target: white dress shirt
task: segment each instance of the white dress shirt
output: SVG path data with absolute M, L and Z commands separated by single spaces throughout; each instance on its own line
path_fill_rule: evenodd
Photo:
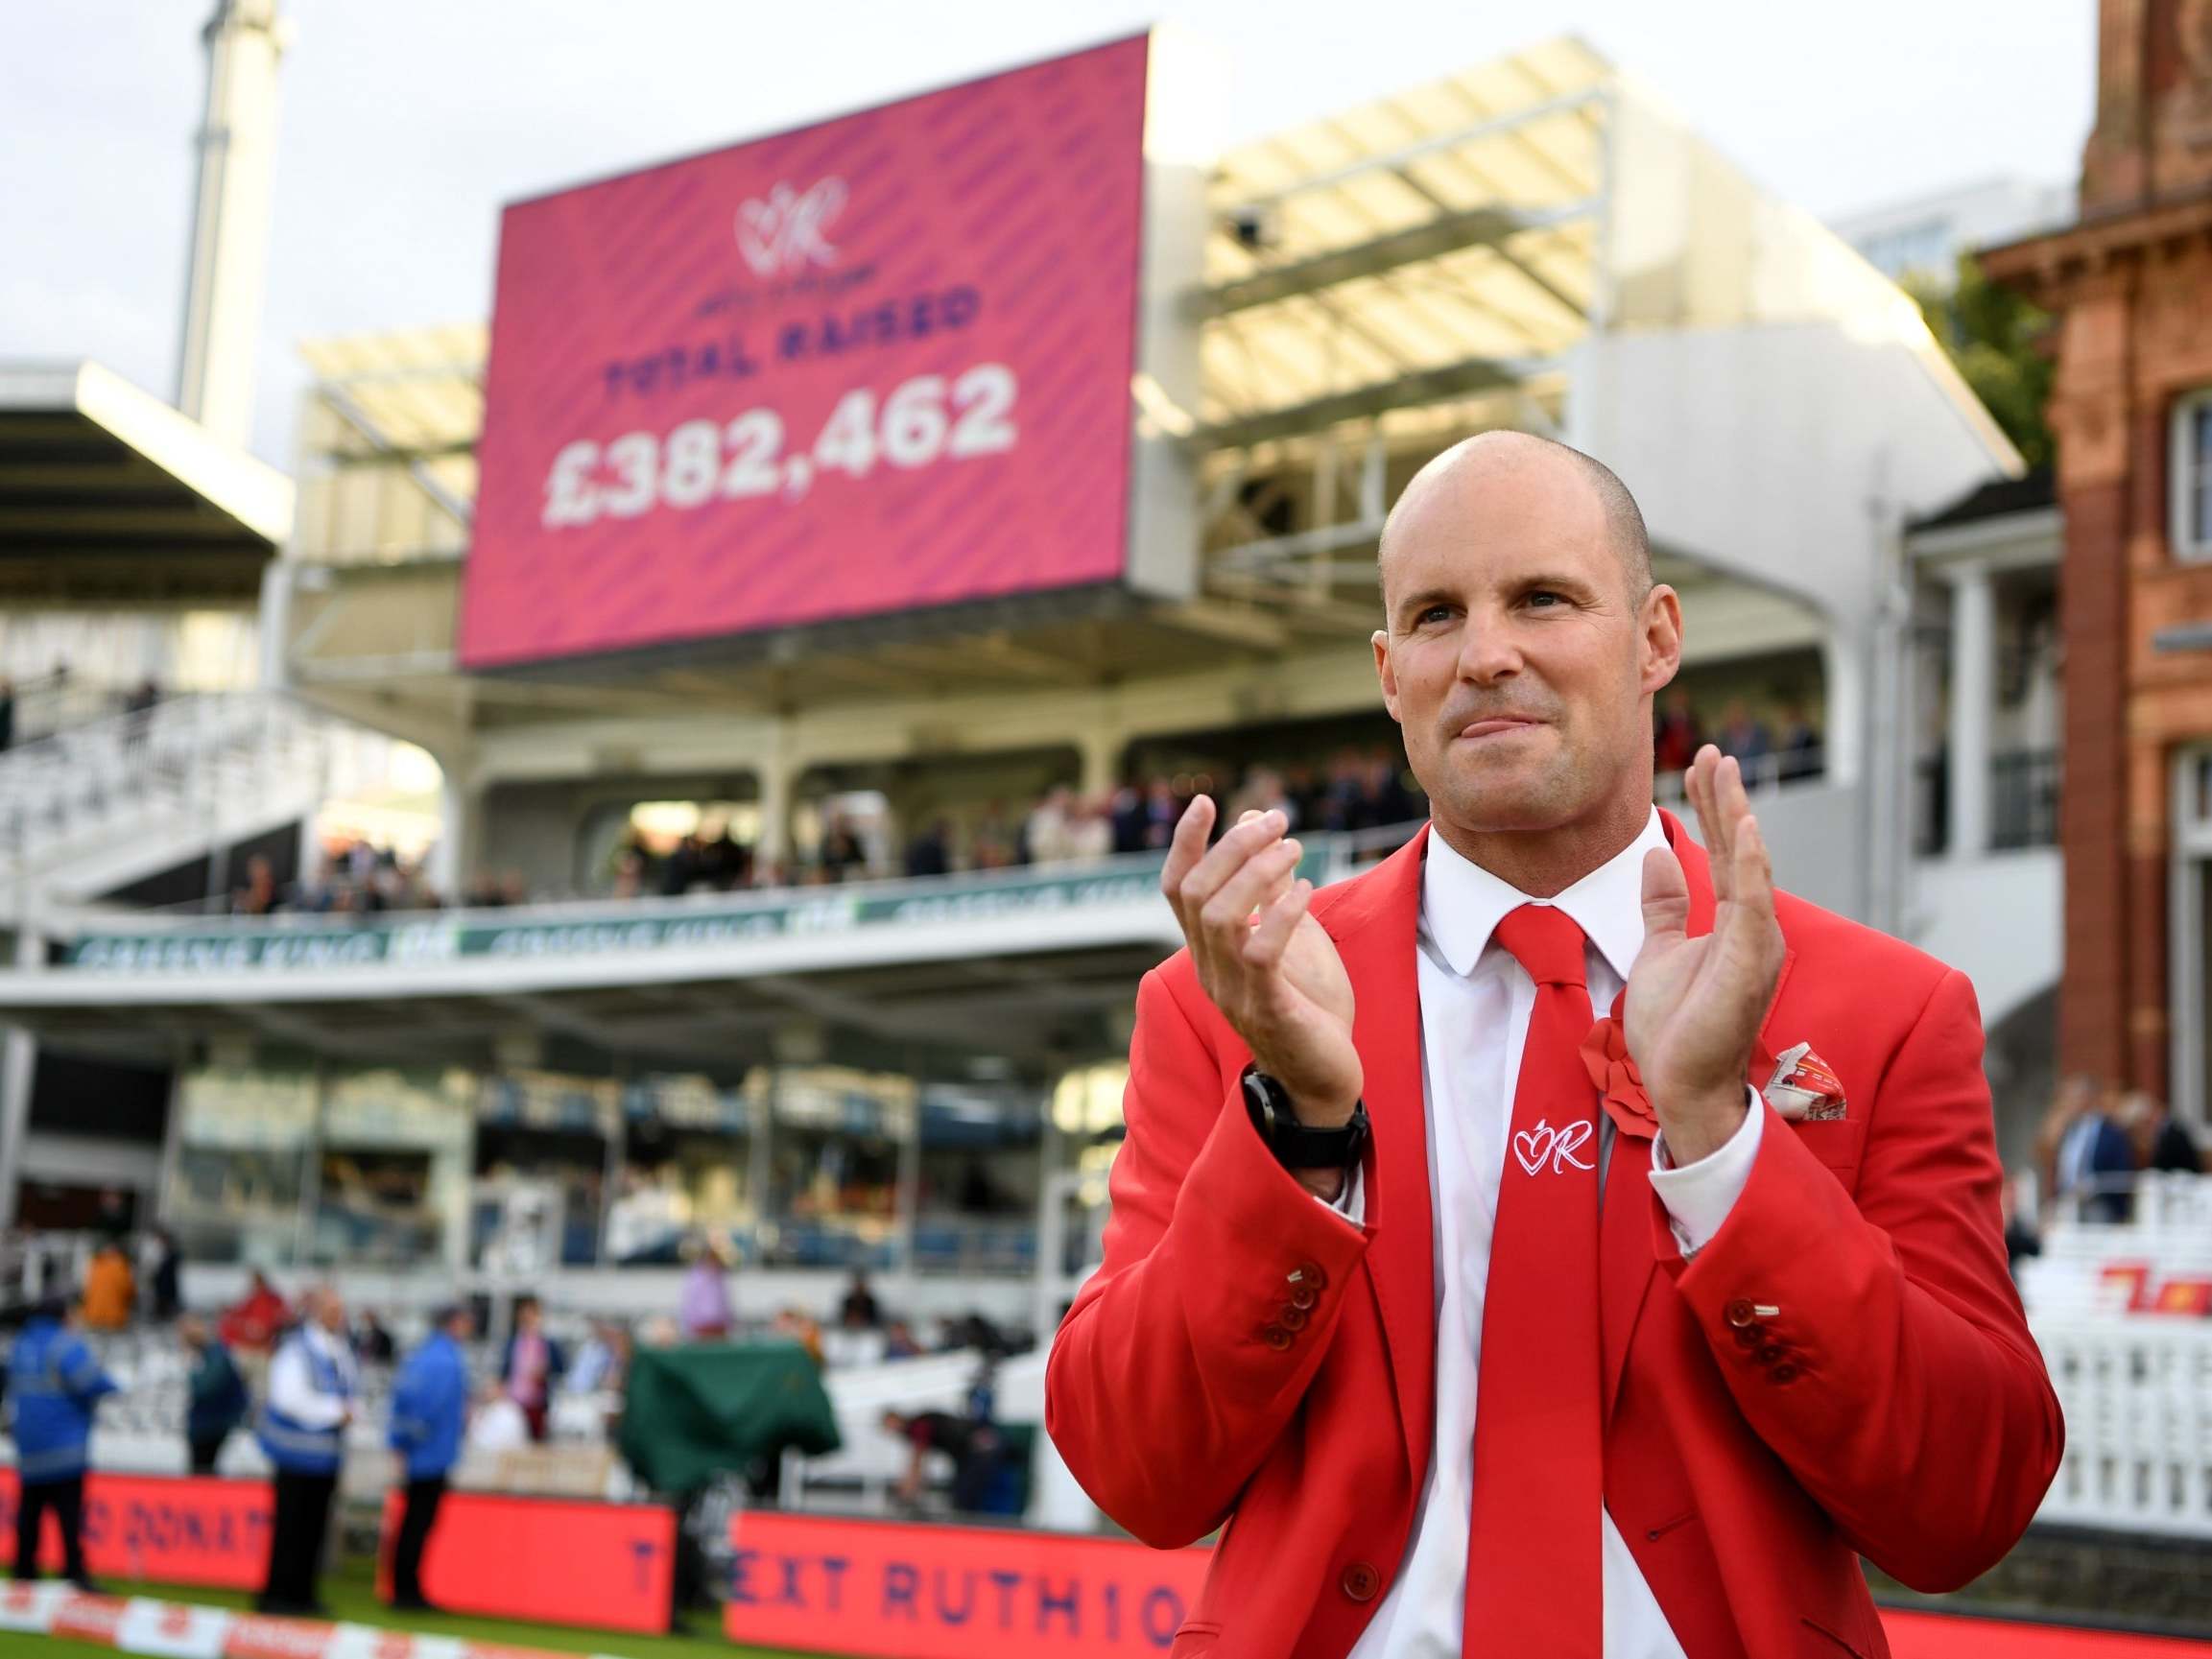
M 1536 988 L 1517 960 L 1491 937 L 1499 921 L 1520 905 L 1554 903 L 1580 924 L 1587 939 L 1587 984 L 1596 1015 L 1608 1012 L 1644 940 L 1640 877 L 1646 852 L 1667 844 L 1656 812 L 1636 841 L 1608 863 L 1549 901 L 1530 898 L 1465 859 L 1432 831 L 1424 866 L 1417 944 L 1424 1086 L 1437 1277 L 1436 1416 L 1432 1459 L 1412 1533 L 1395 1581 L 1353 1650 L 1353 1659 L 1443 1659 L 1460 1654 L 1463 1641 L 1477 1387 L 1487 1277 L 1516 1082 Z M 1673 1168 L 1655 1142 L 1651 1175 L 1686 1253 L 1717 1234 L 1747 1180 L 1759 1145 L 1762 1113 L 1750 1111 L 1742 1129 L 1711 1155 L 1686 1168 Z M 1604 1659 L 1685 1659 L 1681 1648 L 1611 1517 L 1602 1516 Z M 1356 1181 L 1340 1202 L 1356 1221 L 1363 1211 Z M 1599 1111 L 1602 1154 L 1613 1145 L 1611 1120 Z
M 295 1343 L 280 1341 L 269 1370 L 268 1398 L 271 1406 L 303 1428 L 320 1430 L 333 1427 L 343 1419 L 348 1408 L 348 1399 L 318 1390 L 306 1354 Z M 311 1319 L 301 1327 L 302 1339 L 334 1365 L 350 1389 L 358 1390 L 356 1368 L 348 1346 Z

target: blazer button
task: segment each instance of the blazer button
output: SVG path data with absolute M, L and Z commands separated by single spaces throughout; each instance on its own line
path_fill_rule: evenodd
M 1285 1306 L 1278 1316 L 1278 1322 L 1284 1328 L 1294 1333 L 1304 1329 L 1308 1323 L 1308 1315 L 1304 1310 L 1295 1305 Z
M 1799 1368 L 1793 1363 L 1785 1362 L 1772 1366 L 1769 1373 L 1770 1380 L 1776 1385 L 1785 1385 L 1795 1380 L 1799 1374 Z
M 1309 1310 L 1317 1305 L 1319 1298 L 1318 1291 L 1301 1283 L 1291 1293 L 1288 1299 L 1288 1306 L 1301 1310 Z
M 1320 1266 L 1311 1262 L 1302 1262 L 1287 1276 L 1294 1289 L 1306 1289 L 1317 1292 L 1326 1288 L 1327 1276 Z
M 1269 1324 L 1260 1333 L 1262 1341 L 1272 1350 L 1280 1352 L 1288 1349 L 1296 1339 L 1293 1332 L 1278 1324 Z
M 1740 1329 L 1748 1327 L 1753 1322 L 1754 1315 L 1753 1304 L 1747 1298 L 1738 1297 L 1728 1302 L 1724 1310 L 1726 1322 L 1731 1326 Z
M 1762 1345 L 1756 1349 L 1755 1357 L 1761 1364 L 1775 1365 L 1785 1358 L 1788 1350 L 1783 1344 L 1771 1342 Z
M 1380 1586 L 1380 1576 L 1374 1567 L 1365 1562 L 1355 1562 L 1344 1568 L 1340 1586 L 1345 1596 L 1356 1602 L 1365 1602 L 1373 1599 Z
M 1762 1337 L 1757 1328 L 1738 1328 L 1732 1332 L 1733 1340 L 1740 1346 L 1748 1350 L 1756 1348 L 1761 1344 Z

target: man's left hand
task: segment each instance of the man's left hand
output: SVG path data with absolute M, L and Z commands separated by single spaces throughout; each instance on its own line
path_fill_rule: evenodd
M 1771 863 L 1745 791 L 1738 763 L 1708 745 L 1699 751 L 1686 776 L 1687 794 L 1699 819 L 1718 908 L 1710 935 L 1688 937 L 1689 889 L 1680 863 L 1670 849 L 1648 853 L 1641 877 L 1646 936 L 1628 982 L 1623 1032 L 1675 1165 L 1692 1164 L 1717 1149 L 1742 1126 L 1748 1107 L 1746 1070 L 1752 1046 L 1777 984 L 1785 949 L 1774 908 Z

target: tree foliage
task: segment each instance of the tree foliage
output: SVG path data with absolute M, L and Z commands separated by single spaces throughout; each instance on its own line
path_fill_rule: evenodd
M 1947 292 L 1930 278 L 1909 278 L 1905 287 L 1918 304 L 1933 335 L 2032 469 L 2052 464 L 2056 444 L 2045 415 L 2055 377 L 2055 363 L 2047 347 L 2052 318 L 2017 294 L 1989 282 L 1970 253 L 1958 259 L 1955 283 Z

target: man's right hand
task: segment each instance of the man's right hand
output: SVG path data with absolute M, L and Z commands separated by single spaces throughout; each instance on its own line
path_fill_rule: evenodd
M 1300 1121 L 1320 1129 L 1347 1123 L 1362 1095 L 1363 1068 L 1353 1038 L 1354 988 L 1332 938 L 1309 913 L 1312 885 L 1294 876 L 1300 853 L 1281 812 L 1250 813 L 1207 849 L 1217 809 L 1210 796 L 1196 797 L 1177 824 L 1161 886 L 1181 925 L 1201 987 L 1251 1051 L 1256 1066 L 1283 1085 Z

